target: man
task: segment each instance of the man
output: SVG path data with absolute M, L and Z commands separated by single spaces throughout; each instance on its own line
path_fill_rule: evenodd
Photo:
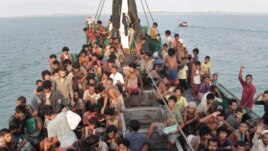
M 268 149 L 268 130 L 263 130 L 265 125 L 265 124 L 261 122 L 261 123 L 258 124 L 256 131 L 252 140 L 253 145 L 251 149 L 251 151 L 267 151 Z
M 146 42 L 146 38 L 144 36 L 138 44 L 137 44 L 135 48 L 136 56 L 140 59 L 142 58 L 143 50 L 144 52 L 143 47 L 145 46 Z
M 256 88 L 255 87 L 252 83 L 252 75 L 250 74 L 246 75 L 246 81 L 243 80 L 242 75 L 243 72 L 245 68 L 246 67 L 242 66 L 239 73 L 238 78 L 243 88 L 242 95 L 240 103 L 241 106 L 249 109 L 252 110 L 253 104 L 253 98 L 256 92 Z
M 50 105 L 46 105 L 44 108 L 45 119 L 49 121 L 47 125 L 48 138 L 49 140 L 48 146 L 50 146 L 54 144 L 58 141 L 60 142 L 60 150 L 62 151 L 66 151 L 69 149 L 74 149 L 78 151 L 80 151 L 79 144 L 78 146 L 77 138 L 75 134 L 71 129 L 69 125 L 65 114 L 67 114 L 65 112 L 61 112 L 58 114 L 55 113 L 53 107 Z
M 43 91 L 40 95 L 40 100 L 41 100 L 38 104 L 38 112 L 42 115 L 40 116 L 44 116 L 43 109 L 45 105 L 51 105 L 55 113 L 59 113 L 61 110 L 66 111 L 66 110 L 71 108 L 71 103 L 70 99 L 65 98 L 61 93 L 57 90 L 52 89 L 52 85 L 51 81 L 44 81 L 43 83 L 44 93 Z
M 202 150 L 203 151 L 218 151 L 218 145 L 219 147 L 218 139 L 216 138 L 212 138 L 208 140 L 208 145 L 206 149 Z
M 167 44 L 168 48 L 172 48 L 174 46 L 172 45 L 173 39 L 171 35 L 171 31 L 170 30 L 166 30 L 165 32 L 166 38 L 165 44 Z
M 20 134 L 24 134 L 25 132 L 26 123 L 25 118 L 26 118 L 27 110 L 25 106 L 26 105 L 18 105 L 15 110 L 15 114 L 10 117 L 9 120 L 9 126 L 12 125 L 19 125 L 20 129 L 19 132 Z
M 180 125 L 178 125 L 182 128 L 184 127 L 184 123 L 181 114 L 175 108 L 175 104 L 177 100 L 178 99 L 174 96 L 170 96 L 168 100 L 168 107 L 172 114 L 171 114 L 166 110 L 164 113 L 164 123 L 153 123 L 151 124 L 147 134 L 147 138 L 150 139 L 152 136 L 155 130 L 162 131 L 163 131 L 164 128 L 175 125 L 176 123 L 176 121 L 174 119 L 175 117 L 177 121 L 178 121 Z M 177 140 L 179 136 L 178 132 L 180 131 L 178 130 L 176 130 L 176 131 L 169 134 L 168 135 L 168 148 L 175 145 Z
M 263 105 L 264 107 L 264 114 L 262 118 L 263 119 L 265 124 L 268 125 L 268 90 L 265 91 L 257 96 L 254 101 L 255 103 L 253 104 L 259 105 Z M 256 101 L 258 100 L 261 95 L 262 97 L 262 101 Z
M 74 74 L 70 73 L 66 76 L 66 71 L 62 66 L 59 70 L 59 76 L 54 78 L 52 85 L 53 86 L 53 90 L 57 90 L 61 92 L 63 96 L 67 99 L 69 99 L 73 100 L 73 96 L 72 81 L 73 75 Z
M 229 104 L 228 102 L 229 107 L 225 109 L 225 113 L 226 117 L 227 117 L 232 114 L 235 114 L 238 108 L 238 104 L 237 100 L 233 99 L 229 100 Z
M 125 135 L 125 136 L 123 137 L 131 142 L 130 149 L 132 151 L 147 151 L 148 149 L 148 144 L 147 146 L 148 141 L 146 137 L 138 132 L 138 131 L 140 128 L 140 124 L 138 120 L 131 120 L 129 123 L 130 128 L 130 132 Z
M 89 89 L 85 91 L 83 96 L 83 100 L 86 107 L 86 111 L 87 110 L 92 107 L 95 110 L 93 111 L 99 112 L 100 110 L 100 102 L 97 101 L 101 98 L 101 96 L 98 92 L 98 95 L 95 90 L 95 86 L 91 84 L 90 84 L 88 88 Z
M 176 55 L 176 50 L 173 48 L 169 48 L 168 52 L 168 56 L 165 59 L 165 66 L 167 67 L 167 71 L 166 71 L 169 76 L 169 77 L 173 84 L 177 84 L 178 82 L 178 61 Z
M 152 27 L 150 29 L 150 35 L 152 40 L 157 40 L 158 36 L 158 29 L 157 31 L 158 24 L 155 22 L 154 22 Z
M 113 81 L 113 85 L 116 86 L 121 86 L 121 87 L 125 84 L 124 79 L 122 74 L 118 72 L 118 67 L 116 66 L 112 66 L 112 70 L 111 68 L 112 74 L 111 73 L 110 77 Z
M 13 145 L 12 147 L 12 140 L 13 138 L 11 132 L 7 129 L 1 129 L 0 132 L 0 147 L 1 151 L 5 149 L 7 151 L 11 151 L 15 150 L 15 146 Z

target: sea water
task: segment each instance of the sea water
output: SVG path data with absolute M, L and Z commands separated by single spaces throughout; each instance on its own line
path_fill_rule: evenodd
M 240 98 L 242 88 L 237 78 L 238 73 L 241 65 L 245 66 L 245 74 L 251 73 L 258 93 L 268 89 L 267 79 L 268 75 L 268 15 L 256 14 L 232 14 L 192 13 L 153 13 L 154 19 L 158 23 L 162 38 L 164 41 L 164 31 L 169 28 L 173 34 L 179 33 L 190 53 L 193 48 L 199 47 L 200 53 L 199 58 L 202 62 L 207 54 L 211 57 L 212 67 L 212 72 L 219 73 L 219 81 L 227 88 Z M 59 55 L 63 46 L 68 46 L 72 53 L 78 53 L 85 41 L 85 37 L 83 31 L 84 23 L 86 16 L 62 16 L 54 17 L 51 16 L 47 17 L 34 17 L 12 18 L 0 18 L 0 128 L 7 127 L 9 118 L 15 111 L 15 102 L 17 97 L 22 96 L 27 97 L 27 103 L 30 103 L 35 87 L 35 81 L 41 78 L 41 71 L 49 68 L 47 62 L 49 55 L 53 53 Z M 178 27 L 179 21 L 187 21 L 189 26 L 185 28 Z M 253 108 L 260 116 L 263 112 L 263 106 Z M 100 18 L 106 26 L 108 15 Z M 145 18 L 141 15 L 142 24 L 147 25 Z M 148 17 L 148 21 L 152 24 L 152 19 Z

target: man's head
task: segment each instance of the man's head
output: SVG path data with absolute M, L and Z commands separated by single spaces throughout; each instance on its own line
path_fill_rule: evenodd
M 52 85 L 51 81 L 47 80 L 43 82 L 44 93 L 45 92 L 47 94 L 51 92 Z
M 175 40 L 177 40 L 178 42 L 179 38 L 179 34 L 175 34 L 174 36 Z
M 0 139 L 1 139 L 6 143 L 8 144 L 12 142 L 12 135 L 10 131 L 11 130 L 5 129 L 1 129 L 0 132 Z
M 26 97 L 22 96 L 21 96 L 17 98 L 16 103 L 17 107 L 19 105 L 26 105 Z
M 64 67 L 60 67 L 59 70 L 59 77 L 61 78 L 65 78 L 66 74 L 66 69 Z
M 201 68 L 201 62 L 199 61 L 197 61 L 194 63 L 196 68 L 199 69 Z
M 200 137 L 205 139 L 206 140 L 210 139 L 211 137 L 211 131 L 210 127 L 206 126 L 208 125 L 204 125 L 202 126 L 201 126 L 199 130 L 200 130 Z
M 210 59 L 210 56 L 206 56 L 205 58 L 205 62 L 206 64 L 209 63 Z
M 206 97 L 207 99 L 207 104 L 213 104 L 213 103 L 215 99 L 215 95 L 212 93 L 208 93 Z
M 242 121 L 241 123 L 240 121 L 239 127 L 239 131 L 244 134 L 248 131 L 248 124 L 247 123 Z
M 212 138 L 208 140 L 208 150 L 211 151 L 217 151 L 218 147 L 218 139 L 216 138 Z
M 251 74 L 247 74 L 246 77 L 246 82 L 249 86 L 251 83 L 253 78 Z
M 115 117 L 115 109 L 113 108 L 107 108 L 105 112 L 106 118 L 108 120 L 110 120 L 114 115 Z
M 15 115 L 17 119 L 21 121 L 25 119 L 27 113 L 26 106 L 24 105 L 18 105 L 15 110 Z
M 42 74 L 42 78 L 45 82 L 45 80 L 50 80 L 51 75 L 50 71 L 46 70 L 44 70 L 43 72 L 42 70 L 41 76 Z
M 189 102 L 188 104 L 188 108 L 187 109 L 188 113 L 193 114 L 195 113 L 197 106 L 198 105 L 194 102 Z
M 199 49 L 198 48 L 194 48 L 192 51 L 194 55 L 198 55 L 199 53 Z
M 44 93 L 44 88 L 42 86 L 38 86 L 36 89 L 36 93 L 35 93 L 38 97 L 43 91 Z
M 184 89 L 181 87 L 176 87 L 174 90 L 174 92 L 176 97 L 180 97 L 184 92 Z
M 50 121 L 53 120 L 55 113 L 52 106 L 50 105 L 46 105 L 45 104 L 44 109 L 45 118 Z
M 118 67 L 116 66 L 112 66 L 111 70 L 112 74 L 116 74 L 118 70 Z
M 129 70 L 130 72 L 134 72 L 136 68 L 136 64 L 134 63 L 130 63 L 129 66 Z
M 263 96 L 262 94 L 262 99 L 264 102 L 268 102 L 268 90 L 264 91 Z
M 230 132 L 226 127 L 222 126 L 217 129 L 219 139 L 222 140 L 226 140 L 228 136 L 230 133 Z
M 94 94 L 95 92 L 95 85 L 91 84 L 88 86 L 89 94 Z
M 146 38 L 144 36 L 141 40 L 142 45 L 143 44 L 146 44 Z
M 243 113 L 244 115 L 242 108 L 238 108 L 236 111 L 235 116 L 237 119 L 241 121 L 243 117 Z
M 127 139 L 123 138 L 118 144 L 119 146 L 118 147 L 118 151 L 128 151 L 129 145 L 130 147 L 130 141 Z
M 113 79 L 112 78 L 108 78 L 107 82 L 107 86 L 112 86 L 113 84 Z
M 155 28 L 159 27 L 158 26 L 158 25 L 155 21 L 153 24 L 154 29 Z
M 53 71 L 58 70 L 60 63 L 58 60 L 54 60 L 52 63 L 52 69 L 55 70 Z
M 115 137 L 117 132 L 117 130 L 116 126 L 112 125 L 109 125 L 106 129 L 106 133 L 108 137 L 108 139 L 111 139 Z
M 163 83 L 166 85 L 168 85 L 170 82 L 169 76 L 166 74 L 164 74 L 163 77 Z
M 36 85 L 37 87 L 42 86 L 43 81 L 39 79 L 37 80 L 36 81 Z
M 140 128 L 140 122 L 137 120 L 131 120 L 129 123 L 130 130 L 133 131 L 137 132 Z
M 71 66 L 73 66 L 73 71 L 76 73 L 80 71 L 80 64 L 79 63 L 75 63 Z
M 98 119 L 94 117 L 93 117 L 89 119 L 89 126 L 88 124 L 89 128 L 90 129 L 95 129 L 98 125 Z
M 229 107 L 231 111 L 236 111 L 238 107 L 238 103 L 237 100 L 233 99 L 232 98 L 229 102 Z
M 171 31 L 170 30 L 166 30 L 165 33 L 166 36 L 170 36 L 171 35 Z
M 210 82 L 209 76 L 205 76 L 203 79 L 205 84 L 206 82 L 207 86 Z
M 246 151 L 246 143 L 243 141 L 239 141 L 235 146 L 236 151 Z
M 173 96 L 170 96 L 168 100 L 168 104 L 169 108 L 173 108 L 174 107 L 177 100 L 176 96 L 172 95 Z
M 168 51 L 168 55 L 171 56 L 175 55 L 176 54 L 176 50 L 173 48 L 169 48 Z
M 65 46 L 65 47 L 62 48 L 62 52 L 65 54 L 68 54 L 69 50 L 69 48 Z
M 217 73 L 213 73 L 212 79 L 214 80 L 212 81 L 217 81 L 218 79 L 218 74 Z
M 262 141 L 265 146 L 268 145 L 268 131 L 266 130 L 264 130 L 261 135 L 261 137 Z
M 57 56 L 55 54 L 51 54 L 49 58 L 52 62 L 56 60 L 57 60 Z

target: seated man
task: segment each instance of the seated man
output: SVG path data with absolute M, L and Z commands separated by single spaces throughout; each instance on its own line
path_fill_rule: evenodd
M 15 110 L 15 114 L 10 117 L 9 120 L 9 126 L 12 125 L 19 125 L 20 127 L 19 133 L 21 134 L 25 134 L 26 123 L 25 119 L 27 114 L 27 111 L 25 105 L 18 105 Z
M 233 99 L 229 100 L 229 101 L 228 105 L 229 103 L 229 107 L 225 109 L 225 111 L 226 117 L 227 117 L 232 114 L 235 114 L 238 108 L 238 104 L 237 100 Z
M 125 135 L 124 138 L 130 141 L 131 143 L 130 147 L 129 147 L 131 151 L 147 151 L 148 149 L 148 141 L 146 137 L 138 132 L 138 131 L 140 128 L 140 124 L 138 120 L 132 120 L 129 122 L 130 132 Z
M 242 109 L 240 108 L 237 109 L 235 114 L 231 114 L 227 117 L 226 121 L 230 124 L 236 129 L 238 128 L 241 121 L 242 121 L 243 115 L 244 114 Z
M 176 124 L 176 122 L 174 118 L 175 117 L 177 121 L 178 121 L 180 125 L 178 125 L 182 128 L 184 127 L 184 123 L 181 114 L 175 108 L 175 104 L 177 100 L 178 99 L 174 96 L 170 96 L 168 100 L 168 105 L 169 109 L 172 113 L 172 115 L 167 111 L 164 112 L 164 123 L 152 123 L 148 131 L 147 137 L 149 140 L 152 136 L 155 130 L 157 130 L 161 132 L 163 132 L 163 129 L 167 127 L 172 126 Z M 178 130 L 174 132 L 173 132 L 168 135 L 168 148 L 176 144 L 177 139 L 179 136 L 178 132 L 180 131 Z

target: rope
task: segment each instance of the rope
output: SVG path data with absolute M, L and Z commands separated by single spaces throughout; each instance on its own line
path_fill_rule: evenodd
M 144 4 L 143 4 L 142 0 L 141 0 L 141 4 L 145 15 L 148 26 L 148 28 L 150 28 L 150 24 L 148 19 L 147 14 L 145 10 Z
M 99 13 L 99 11 L 102 1 L 104 0 L 100 0 L 100 3 L 99 3 L 97 11 L 95 16 L 96 18 Z
M 147 0 L 144 0 L 149 13 L 151 18 L 153 22 L 155 22 L 151 12 L 148 5 Z
M 97 18 L 95 19 L 98 21 L 100 16 L 102 12 L 105 1 L 106 0 L 103 0 L 100 11 Z
M 169 113 L 175 121 L 178 128 L 182 135 L 186 141 L 186 142 L 190 148 L 190 150 L 194 151 L 193 147 L 192 146 L 188 140 L 186 136 L 179 125 L 179 122 L 178 121 L 172 113 L 168 107 L 167 103 L 166 102 L 163 97 L 163 95 L 160 95 L 161 100 L 164 102 L 165 106 L 168 110 Z M 152 81 L 155 87 L 159 94 L 161 94 L 157 86 L 150 73 L 148 75 Z

